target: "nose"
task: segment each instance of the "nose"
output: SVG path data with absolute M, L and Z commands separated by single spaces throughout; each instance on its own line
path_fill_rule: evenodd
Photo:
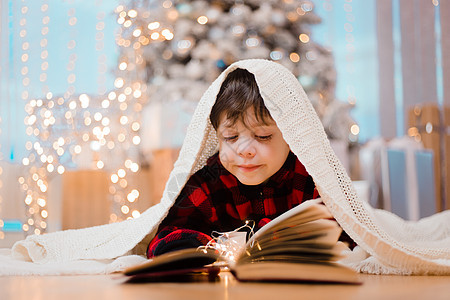
M 253 143 L 253 140 L 249 138 L 248 138 L 241 141 L 240 142 L 237 149 L 238 153 L 241 157 L 251 158 L 251 157 L 255 156 L 256 152 L 256 149 Z

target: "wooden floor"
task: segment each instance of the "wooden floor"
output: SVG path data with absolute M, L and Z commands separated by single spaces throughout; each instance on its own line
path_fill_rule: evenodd
M 48 300 L 56 299 L 69 300 L 98 300 L 105 299 L 109 300 L 122 299 L 162 299 L 167 300 L 174 299 L 243 300 L 256 299 L 260 300 L 315 299 L 325 299 L 329 300 L 344 299 L 380 299 L 384 300 L 393 299 L 450 299 L 450 276 L 394 276 L 360 275 L 363 285 L 304 284 L 246 283 L 236 282 L 229 273 L 221 274 L 220 281 L 211 283 L 207 282 L 187 283 L 140 283 L 136 284 L 124 283 L 124 279 L 119 275 L 69 276 L 0 277 L 0 299 L 5 300 L 14 299 L 39 300 L 43 299 Z

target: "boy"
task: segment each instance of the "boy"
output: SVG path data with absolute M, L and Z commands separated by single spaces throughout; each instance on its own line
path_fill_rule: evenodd
M 311 177 L 296 157 L 290 150 L 281 133 L 264 104 L 253 74 L 243 69 L 237 69 L 228 74 L 222 85 L 210 115 L 210 121 L 217 132 L 219 143 L 219 152 L 209 158 L 206 166 L 191 176 L 167 216 L 160 225 L 157 234 L 149 244 L 147 254 L 149 258 L 171 251 L 185 248 L 196 247 L 207 244 L 211 239 L 209 235 L 212 231 L 227 232 L 242 226 L 246 220 L 254 220 L 257 230 L 274 218 L 302 202 L 319 196 Z

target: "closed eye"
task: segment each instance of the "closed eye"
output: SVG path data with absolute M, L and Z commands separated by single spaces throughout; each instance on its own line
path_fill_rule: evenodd
M 236 135 L 232 136 L 225 136 L 223 137 L 225 141 L 234 141 L 239 137 Z
M 257 134 L 255 137 L 259 140 L 263 141 L 267 141 L 271 139 L 272 137 L 272 135 L 258 136 Z

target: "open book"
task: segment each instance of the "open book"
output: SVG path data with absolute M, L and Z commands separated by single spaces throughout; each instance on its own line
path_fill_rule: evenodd
M 236 278 L 240 281 L 275 281 L 294 282 L 301 281 L 351 283 L 359 283 L 356 272 L 337 263 L 345 246 L 337 241 L 342 231 L 325 206 L 320 204 L 315 199 L 303 203 L 284 213 L 267 224 L 253 235 L 247 242 L 244 249 L 241 253 L 236 253 L 236 260 L 228 263 L 228 267 Z M 140 278 L 148 278 L 166 276 L 177 276 L 183 274 L 208 274 L 209 278 L 218 274 L 219 269 L 214 263 L 223 259 L 218 251 L 207 249 L 186 249 L 167 253 L 154 258 L 142 264 L 126 269 L 123 274 Z

